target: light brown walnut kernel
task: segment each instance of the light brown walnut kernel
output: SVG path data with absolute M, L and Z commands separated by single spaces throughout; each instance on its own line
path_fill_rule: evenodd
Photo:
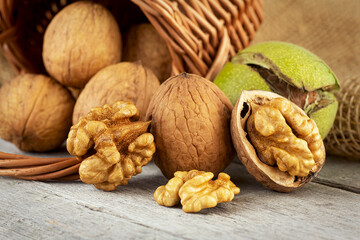
M 84 116 L 89 112 L 91 108 L 104 105 L 105 104 L 112 104 L 119 100 L 132 102 L 136 106 L 140 113 L 140 119 L 143 120 L 145 116 L 150 101 L 155 91 L 159 88 L 160 84 L 157 78 L 151 70 L 145 67 L 139 62 L 134 63 L 126 62 L 122 62 L 104 68 L 94 75 L 83 89 L 76 102 L 73 114 L 73 124 L 75 124 L 79 121 L 80 117 Z
M 231 131 L 233 143 L 237 152 L 239 160 L 243 163 L 249 173 L 265 186 L 273 190 L 281 192 L 289 192 L 300 188 L 314 179 L 325 163 L 325 149 L 318 129 L 314 121 L 309 118 L 304 111 L 295 104 L 287 99 L 277 94 L 266 91 L 255 90 L 251 91 L 242 91 L 232 113 L 231 122 Z
M 214 174 L 210 172 L 206 172 L 194 170 L 188 172 L 184 171 L 179 171 L 175 173 L 175 177 L 169 180 L 169 181 L 165 186 L 161 186 L 155 191 L 154 196 L 155 199 L 159 205 L 169 206 L 173 206 L 179 203 L 180 199 L 184 212 L 200 212 L 202 209 L 214 207 L 219 203 L 231 201 L 234 197 L 234 195 L 239 193 L 240 189 L 233 184 L 230 180 L 230 176 L 224 173 L 219 173 L 218 179 L 213 181 Z
M 269 101 L 267 104 L 259 105 L 255 103 L 251 103 L 252 113 L 248 119 L 247 124 L 248 133 L 261 161 L 271 166 L 277 165 L 280 170 L 288 173 L 293 176 L 306 177 L 314 166 L 322 159 L 323 155 L 321 148 L 322 142 L 321 137 L 314 121 L 311 119 L 296 112 L 291 103 L 281 98 L 276 98 Z
M 142 171 L 142 166 L 146 165 L 152 158 L 155 151 L 155 145 L 153 136 L 146 132 L 150 122 L 145 122 L 137 121 L 139 118 L 139 112 L 133 103 L 119 101 L 110 106 L 106 104 L 102 107 L 92 108 L 86 117 L 82 117 L 78 123 L 71 128 L 67 142 L 67 148 L 70 154 L 77 157 L 82 162 L 79 169 L 80 178 L 84 183 L 93 184 L 96 188 L 108 191 L 115 190 L 118 185 L 126 185 L 132 176 L 136 175 Z

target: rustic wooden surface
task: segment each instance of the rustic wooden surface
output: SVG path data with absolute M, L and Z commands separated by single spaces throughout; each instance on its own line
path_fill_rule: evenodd
M 115 192 L 104 192 L 82 182 L 38 182 L 19 180 L 0 176 L 0 239 L 141 239 L 270 239 L 358 239 L 360 232 L 359 224 L 360 218 L 360 164 L 341 159 L 329 158 L 316 183 L 310 183 L 303 188 L 288 194 L 274 192 L 265 188 L 253 179 L 239 162 L 232 163 L 226 170 L 232 178 L 235 184 L 241 188 L 241 192 L 229 203 L 223 203 L 212 209 L 207 209 L 195 214 L 184 213 L 179 206 L 171 208 L 160 206 L 153 200 L 153 193 L 158 186 L 167 183 L 159 169 L 152 163 L 143 168 L 143 173 L 133 178 L 127 186 L 120 186 Z M 0 140 L 0 150 L 15 153 L 20 153 L 13 145 Z M 352 186 L 350 191 L 342 186 Z M 53 155 L 65 155 L 61 152 Z M 322 184 L 326 180 L 327 184 Z
M 153 198 L 153 192 L 160 185 L 166 184 L 166 180 L 153 163 L 143 168 L 143 173 L 133 178 L 127 186 L 121 186 L 114 192 L 103 192 L 80 182 L 33 182 L 4 177 L 0 177 L 0 239 L 187 239 L 360 239 L 360 163 L 334 157 L 327 157 L 327 162 L 317 178 L 303 188 L 288 194 L 277 193 L 264 188 L 251 177 L 240 163 L 235 161 L 225 170 L 242 190 L 232 202 L 221 204 L 215 208 L 204 210 L 196 214 L 185 214 L 180 207 L 168 208 L 157 205 Z M 265 8 L 265 21 L 253 41 L 282 40 L 302 45 L 322 57 L 332 68 L 341 80 L 355 75 L 359 76 L 360 50 L 360 1 L 352 0 L 264 0 Z M 0 57 L 0 79 L 7 81 L 14 75 Z M 0 139 L 0 150 L 12 153 L 21 153 L 15 146 Z M 40 156 L 64 156 L 64 150 Z

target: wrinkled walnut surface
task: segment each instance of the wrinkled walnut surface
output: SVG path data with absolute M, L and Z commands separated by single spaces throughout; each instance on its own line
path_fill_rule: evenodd
M 15 144 L 20 149 L 24 151 L 31 151 L 42 152 L 52 150 L 62 144 L 66 138 L 71 125 L 71 117 L 75 101 L 68 90 L 52 79 L 43 75 L 27 74 L 19 76 L 3 85 L 0 90 L 0 137 Z
M 190 172 L 182 171 L 175 172 L 175 177 L 169 180 L 169 181 L 165 186 L 161 186 L 155 191 L 154 196 L 155 200 L 160 205 L 171 207 L 177 205 L 181 201 L 184 212 L 200 212 L 202 209 L 214 207 L 219 203 L 231 201 L 234 197 L 234 195 L 239 193 L 240 189 L 233 184 L 230 180 L 230 176 L 225 173 L 221 173 L 218 175 L 218 179 L 213 181 L 214 174 L 210 172 L 206 172 L 194 170 L 188 171 Z
M 130 29 L 125 35 L 124 39 L 123 54 L 123 61 L 131 61 L 129 62 L 140 61 L 145 66 L 151 69 L 160 81 L 163 82 L 170 77 L 171 73 L 171 66 L 172 61 L 170 53 L 164 40 L 157 32 L 153 26 L 149 23 L 142 23 L 144 24 L 133 25 Z
M 101 69 L 109 65 L 119 62 L 121 58 L 122 45 L 120 31 L 116 21 L 112 15 L 106 8 L 99 4 L 85 1 L 78 1 L 67 6 L 54 17 L 47 28 L 44 35 L 43 50 L 43 59 L 45 67 L 49 74 L 64 85 L 70 87 L 79 88 L 83 88 L 90 78 Z
M 176 171 L 189 171 L 193 169 L 212 172 L 216 175 L 223 170 L 231 161 L 234 153 L 230 135 L 229 122 L 231 114 L 232 106 L 229 100 L 219 88 L 210 81 L 196 75 L 183 73 L 170 79 L 163 83 L 155 94 L 149 106 L 147 113 L 146 119 L 152 121 L 151 126 L 151 132 L 156 140 L 157 151 L 156 155 L 155 162 L 162 172 L 167 178 L 171 178 Z
M 296 111 L 291 102 L 281 98 L 275 98 L 262 105 L 258 105 L 255 103 L 251 103 L 252 113 L 248 119 L 247 124 L 247 131 L 261 161 L 272 166 L 277 165 L 280 170 L 288 173 L 293 176 L 306 177 L 314 166 L 322 159 L 324 153 L 320 150 L 322 142 L 321 137 L 314 121 L 307 117 L 302 115 Z
M 154 139 L 152 135 L 146 132 L 150 122 L 145 122 L 137 121 L 139 117 L 139 113 L 135 105 L 129 102 L 119 101 L 110 106 L 106 104 L 101 108 L 99 107 L 91 109 L 87 116 L 80 119 L 79 123 L 75 125 L 71 128 L 67 142 L 67 148 L 70 154 L 77 157 L 82 162 L 79 170 L 80 178 L 84 183 L 93 184 L 96 188 L 108 191 L 115 190 L 118 185 L 126 185 L 132 176 L 136 175 L 142 171 L 142 166 L 146 165 L 151 159 L 155 151 Z
M 297 189 L 313 179 L 313 178 L 321 169 L 325 161 L 325 149 L 320 135 L 315 123 L 298 107 L 293 103 L 277 94 L 264 91 L 243 91 L 236 105 L 232 114 L 231 125 L 231 131 L 234 145 L 239 157 L 249 172 L 260 182 L 265 186 L 276 191 L 287 192 Z
M 151 70 L 145 67 L 140 62 L 134 63 L 126 62 L 122 62 L 107 67 L 99 71 L 88 83 L 80 94 L 75 106 L 73 116 L 73 124 L 76 124 L 79 120 L 81 116 L 85 116 L 89 112 L 91 108 L 102 106 L 105 104 L 112 104 L 117 101 L 130 101 L 134 103 L 140 112 L 140 119 L 144 118 L 151 99 L 156 90 L 159 88 L 160 84 L 158 80 Z

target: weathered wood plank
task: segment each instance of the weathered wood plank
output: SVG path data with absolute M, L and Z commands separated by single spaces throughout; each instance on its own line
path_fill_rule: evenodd
M 350 191 L 357 193 L 360 193 L 360 162 L 352 161 L 338 157 L 332 156 L 327 156 L 326 162 L 323 168 L 317 177 L 314 182 Z
M 360 193 L 360 162 L 352 161 L 344 158 L 333 156 L 327 156 L 325 164 L 322 169 L 319 173 L 317 177 L 312 182 L 316 183 L 357 193 Z M 233 162 L 236 164 L 242 165 L 241 164 L 240 160 L 236 158 Z
M 302 189 L 289 194 L 282 194 L 265 189 L 248 175 L 242 166 L 237 164 L 232 164 L 227 171 L 232 177 L 234 181 L 241 189 L 240 195 L 236 196 L 233 202 L 221 204 L 215 208 L 205 210 L 197 214 L 185 214 L 180 207 L 170 208 L 158 206 L 153 199 L 153 192 L 157 186 L 164 184 L 166 180 L 154 164 L 144 167 L 143 173 L 133 178 L 127 186 L 120 187 L 114 192 L 109 193 L 97 190 L 92 186 L 77 182 L 66 183 L 62 182 L 33 182 L 0 177 L 0 238 L 20 239 L 29 238 L 73 239 L 106 238 L 113 239 L 117 238 L 184 239 L 204 239 L 255 238 L 278 239 L 313 238 L 323 239 L 334 238 L 356 239 L 360 232 L 358 225 L 360 217 L 359 205 L 360 195 L 353 193 L 317 184 L 310 183 Z

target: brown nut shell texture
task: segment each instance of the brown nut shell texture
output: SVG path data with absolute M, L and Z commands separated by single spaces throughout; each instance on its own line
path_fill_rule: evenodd
M 230 180 L 230 176 L 225 173 L 219 173 L 218 178 L 219 179 L 213 180 L 214 174 L 210 172 L 206 172 L 194 170 L 188 171 L 179 171 L 175 172 L 174 177 L 164 186 L 158 187 L 154 194 L 155 201 L 160 205 L 171 207 L 177 205 L 181 201 L 183 212 L 200 212 L 202 209 L 214 207 L 219 203 L 231 201 L 234 197 L 234 195 L 239 193 L 240 189 L 233 184 Z
M 75 106 L 73 116 L 73 124 L 75 124 L 79 121 L 80 117 L 85 116 L 89 112 L 91 108 L 101 106 L 105 104 L 112 104 L 118 101 L 130 101 L 134 103 L 140 112 L 140 119 L 144 118 L 151 99 L 156 90 L 159 88 L 160 84 L 157 78 L 150 69 L 146 68 L 140 62 L 134 63 L 126 62 L 122 62 L 107 67 L 101 70 L 93 77 L 91 79 L 80 94 Z
M 3 85 L 0 90 L 0 137 L 15 144 L 18 148 L 24 151 L 31 151 L 42 152 L 52 150 L 61 145 L 66 139 L 69 130 L 71 126 L 71 117 L 75 101 L 68 90 L 52 79 L 43 75 L 29 74 L 25 74 L 19 76 Z
M 308 182 L 319 172 L 325 161 L 325 151 L 321 136 L 315 122 L 311 119 L 298 107 L 293 103 L 277 94 L 264 91 L 243 91 L 236 105 L 232 114 L 231 127 L 233 141 L 239 157 L 249 172 L 260 182 L 267 187 L 274 190 L 285 192 L 291 191 L 303 185 Z
M 101 69 L 109 65 L 119 62 L 121 58 L 122 44 L 120 31 L 116 21 L 110 12 L 106 8 L 99 4 L 87 1 L 78 1 L 67 6 L 58 13 L 52 20 L 46 30 L 44 35 L 43 50 L 43 61 L 46 69 L 50 75 L 67 87 L 83 88 L 90 78 Z
M 129 31 L 125 34 L 124 43 L 123 54 L 124 52 L 122 61 L 141 61 L 142 64 L 152 70 L 159 80 L 163 82 L 170 77 L 171 73 L 171 69 L 172 63 L 171 55 L 168 49 L 165 41 L 158 33 L 153 26 L 149 23 L 142 23 L 144 24 L 132 25 Z
M 152 121 L 151 126 L 151 132 L 156 140 L 157 152 L 154 159 L 156 164 L 167 178 L 171 178 L 176 171 L 189 171 L 193 169 L 212 172 L 216 175 L 223 170 L 229 164 L 233 157 L 234 152 L 231 140 L 229 123 L 231 114 L 232 106 L 229 100 L 221 90 L 214 84 L 210 81 L 196 75 L 184 73 L 169 79 L 161 85 L 150 103 L 147 113 L 146 119 Z
M 118 101 L 111 106 L 107 105 L 91 109 L 87 116 L 80 119 L 79 123 L 75 125 L 71 128 L 67 142 L 67 148 L 70 154 L 77 157 L 82 162 L 79 169 L 80 178 L 84 183 L 93 184 L 96 188 L 108 191 L 115 190 L 118 185 L 126 185 L 132 176 L 136 175 L 142 171 L 142 166 L 146 165 L 152 158 L 155 151 L 154 137 L 146 131 L 150 123 L 138 121 L 139 117 L 139 113 L 135 105 L 129 102 Z

